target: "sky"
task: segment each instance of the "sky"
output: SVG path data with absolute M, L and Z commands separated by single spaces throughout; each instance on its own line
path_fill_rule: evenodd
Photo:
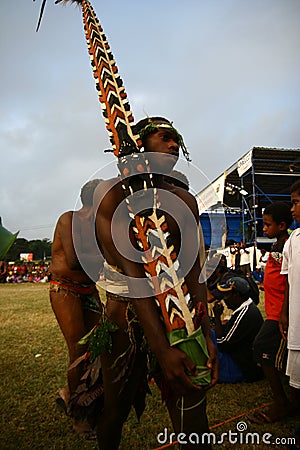
M 174 121 L 174 125 L 182 133 L 192 159 L 190 165 L 181 160 L 178 168 L 188 174 L 193 194 L 200 191 L 253 147 L 300 148 L 300 26 L 300 0 L 150 0 L 112 0 L 108 1 L 92 0 L 92 4 L 105 31 L 126 89 L 135 120 L 154 115 L 164 116 Z M 73 5 L 55 5 L 53 0 L 48 0 L 39 32 L 35 30 L 42 0 L 0 0 L 0 50 L 1 54 L 0 89 L 0 215 L 5 228 L 27 239 L 52 239 L 56 220 L 65 211 L 81 207 L 78 197 L 82 184 L 93 178 L 107 178 L 117 175 L 115 157 L 104 152 L 110 145 L 104 124 L 85 43 L 80 7 Z

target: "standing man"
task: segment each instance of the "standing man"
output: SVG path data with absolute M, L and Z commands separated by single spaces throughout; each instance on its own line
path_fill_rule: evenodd
M 123 297 L 107 292 L 106 320 L 117 325 L 118 329 L 111 334 L 111 347 L 102 353 L 101 359 L 104 387 L 104 412 L 99 418 L 97 431 L 100 450 L 113 450 L 119 447 L 122 428 L 132 406 L 135 402 L 146 375 L 145 336 L 152 352 L 155 356 L 159 369 L 156 373 L 156 380 L 163 393 L 172 421 L 175 433 L 185 432 L 187 437 L 192 433 L 198 433 L 200 441 L 197 445 L 186 442 L 185 449 L 195 448 L 207 449 L 211 448 L 208 442 L 201 443 L 202 433 L 208 432 L 205 399 L 205 389 L 195 385 L 188 375 L 197 376 L 195 364 L 183 351 L 170 345 L 155 300 L 154 292 L 147 283 L 143 284 L 145 272 L 134 235 L 134 226 L 130 220 L 122 186 L 120 179 L 112 179 L 100 185 L 94 198 L 97 202 L 96 229 L 98 241 L 106 263 L 115 268 L 128 281 L 129 297 Z M 198 241 L 198 231 L 199 215 L 195 198 L 187 190 L 168 183 L 164 176 L 170 173 L 178 159 L 180 143 L 179 134 L 167 119 L 154 117 L 142 120 L 135 127 L 134 132 L 140 134 L 153 176 L 153 187 L 157 189 L 160 206 L 165 215 L 169 233 L 177 255 L 180 251 L 180 264 L 183 268 Z M 187 271 L 185 278 L 193 304 L 197 307 L 202 304 L 201 325 L 209 355 L 206 369 L 211 370 L 211 382 L 209 388 L 217 382 L 216 351 L 211 338 L 208 317 L 206 313 L 206 288 L 204 284 L 199 284 L 200 268 L 198 253 Z M 140 195 L 140 207 L 149 211 L 149 219 L 152 211 L 147 202 L 147 191 Z
M 186 443 L 186 450 L 190 448 L 210 449 L 209 439 L 204 390 L 200 385 L 213 386 L 217 380 L 217 361 L 216 350 L 211 338 L 208 318 L 206 312 L 206 287 L 199 283 L 200 272 L 199 251 L 199 213 L 195 198 L 185 189 L 167 183 L 163 177 L 171 172 L 179 156 L 179 146 L 187 157 L 189 155 L 180 135 L 168 120 L 161 118 L 148 118 L 134 126 L 134 119 L 120 75 L 102 27 L 89 1 L 75 0 L 81 5 L 86 39 L 101 108 L 122 179 L 109 180 L 97 189 L 96 222 L 97 239 L 107 265 L 124 277 L 128 286 L 129 296 L 109 293 L 105 313 L 99 326 L 90 336 L 91 362 L 100 354 L 104 389 L 104 411 L 99 416 L 97 431 L 99 447 L 106 450 L 113 450 L 119 447 L 122 427 L 135 400 L 145 377 L 145 348 L 149 345 L 160 367 L 159 374 L 156 378 L 165 397 L 175 430 L 179 434 L 185 433 L 186 437 L 197 434 L 200 442 Z M 192 353 L 191 345 L 197 349 L 193 354 L 193 362 L 186 353 Z M 141 412 L 144 405 L 140 402 L 134 406 Z M 183 351 L 174 345 L 189 347 Z
M 86 352 L 86 346 L 78 344 L 79 340 L 99 322 L 101 309 L 99 297 L 95 282 L 98 280 L 103 262 L 95 240 L 93 202 L 94 192 L 101 180 L 96 179 L 88 182 L 81 189 L 82 208 L 77 211 L 69 211 L 62 214 L 58 220 L 55 230 L 52 248 L 52 260 L 49 270 L 51 275 L 50 286 L 50 297 L 51 305 L 68 347 L 70 366 L 67 373 L 68 387 L 61 390 L 60 395 L 65 404 L 66 408 L 69 412 L 70 400 L 75 393 L 84 372 L 84 364 L 83 360 L 74 366 L 74 362 Z M 74 431 L 87 435 L 91 430 L 88 424 L 74 418 Z

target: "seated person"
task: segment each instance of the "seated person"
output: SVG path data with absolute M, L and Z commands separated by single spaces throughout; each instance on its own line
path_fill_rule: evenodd
M 253 342 L 263 322 L 262 315 L 250 297 L 251 289 L 247 281 L 241 277 L 234 276 L 218 283 L 217 288 L 224 295 L 223 300 L 228 308 L 233 310 L 232 316 L 226 324 L 222 324 L 221 317 L 223 311 L 223 307 L 220 302 L 215 302 L 213 309 L 215 320 L 215 330 L 212 330 L 218 350 L 219 360 L 219 382 L 224 382 L 233 383 L 243 381 L 251 382 L 261 379 L 263 376 L 261 368 L 256 365 L 253 358 Z
M 261 266 L 257 265 L 255 270 L 251 271 L 251 275 L 255 282 L 259 285 L 263 284 L 264 280 L 264 272 L 262 270 Z

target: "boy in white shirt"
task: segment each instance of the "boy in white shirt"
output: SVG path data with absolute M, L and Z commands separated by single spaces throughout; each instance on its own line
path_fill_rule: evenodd
M 283 260 L 281 273 L 288 275 L 288 281 L 286 289 L 284 303 L 282 309 L 280 321 L 280 330 L 284 338 L 287 339 L 288 357 L 286 373 L 290 378 L 289 382 L 293 394 L 293 398 L 298 407 L 299 413 L 300 411 L 300 318 L 300 228 L 296 228 L 293 232 L 288 240 L 285 244 L 283 251 Z M 300 179 L 291 186 L 291 198 L 292 206 L 291 210 L 293 218 L 296 222 L 300 222 Z

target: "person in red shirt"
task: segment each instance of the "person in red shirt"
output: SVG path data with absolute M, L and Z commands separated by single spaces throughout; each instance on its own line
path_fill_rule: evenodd
M 281 381 L 281 372 L 285 363 L 286 349 L 286 345 L 281 335 L 279 328 L 279 323 L 286 282 L 286 276 L 281 274 L 282 253 L 284 244 L 289 236 L 287 231 L 292 222 L 292 217 L 289 204 L 282 202 L 275 202 L 265 208 L 263 216 L 263 230 L 265 235 L 271 239 L 276 238 L 276 242 L 272 245 L 266 265 L 264 279 L 264 286 L 266 319 L 259 332 L 254 342 L 254 358 L 257 363 L 262 366 L 265 375 L 269 382 L 274 398 L 274 404 L 266 411 L 257 412 L 254 418 L 264 422 L 272 422 L 280 420 L 284 417 L 292 413 L 293 408 L 287 397 Z

